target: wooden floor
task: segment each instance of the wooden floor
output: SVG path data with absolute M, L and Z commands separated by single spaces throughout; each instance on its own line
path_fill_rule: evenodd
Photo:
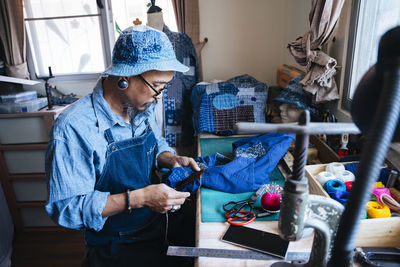
M 12 258 L 12 267 L 60 267 L 71 267 L 80 266 L 84 255 L 84 242 L 83 233 L 79 231 L 54 231 L 50 232 L 27 232 L 15 235 Z

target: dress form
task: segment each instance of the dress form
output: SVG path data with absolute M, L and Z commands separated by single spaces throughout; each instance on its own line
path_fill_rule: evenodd
M 151 13 L 147 13 L 147 26 L 149 26 L 155 29 L 162 31 L 164 26 L 163 14 L 161 10 L 160 12 Z
M 147 21 L 146 25 L 158 30 L 162 31 L 164 26 L 163 16 L 162 9 L 159 7 L 155 5 L 155 0 L 151 0 L 151 5 L 147 12 Z M 164 109 L 163 98 L 159 98 L 155 105 L 155 112 L 156 122 L 163 136 L 164 136 Z

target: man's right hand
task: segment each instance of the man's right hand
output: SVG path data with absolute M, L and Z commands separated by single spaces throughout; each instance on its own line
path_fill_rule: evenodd
M 162 183 L 163 184 L 158 184 L 150 185 L 146 187 L 132 191 L 130 195 L 130 201 L 132 208 L 147 207 L 154 211 L 161 213 L 165 213 L 172 209 L 173 205 L 175 209 L 179 209 L 182 204 L 184 203 L 186 198 L 190 196 L 190 192 L 181 192 L 177 191 L 166 185 Z

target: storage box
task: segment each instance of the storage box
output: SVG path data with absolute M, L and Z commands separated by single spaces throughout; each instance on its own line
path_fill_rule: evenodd
M 12 103 L 0 103 L 0 113 L 17 113 L 32 112 L 37 111 L 47 105 L 47 98 L 38 98 L 38 99 L 27 101 L 18 102 Z
M 0 103 L 12 103 L 24 101 L 28 101 L 37 99 L 37 92 L 35 91 L 23 91 L 25 92 L 20 92 L 12 94 L 2 95 L 0 93 Z
M 400 246 L 400 217 L 393 217 L 389 218 L 365 219 L 360 221 L 356 242 L 356 246 L 366 246 L 389 247 L 396 247 Z M 305 173 L 309 183 L 309 190 L 311 194 L 319 195 L 329 197 L 327 193 L 319 183 L 316 179 L 316 175 L 320 172 L 325 171 L 326 164 L 319 164 L 315 165 L 309 165 L 305 167 Z
M 293 66 L 285 64 L 281 65 L 280 65 L 277 70 L 277 83 L 281 88 L 285 88 L 289 82 L 289 81 L 298 76 L 303 75 L 304 77 L 305 73 L 305 72 Z

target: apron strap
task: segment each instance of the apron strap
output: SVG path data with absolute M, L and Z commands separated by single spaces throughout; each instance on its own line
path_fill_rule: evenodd
M 105 130 L 105 137 L 108 142 L 108 144 L 114 143 L 115 140 L 114 139 L 113 135 L 111 131 L 111 128 L 109 128 Z

